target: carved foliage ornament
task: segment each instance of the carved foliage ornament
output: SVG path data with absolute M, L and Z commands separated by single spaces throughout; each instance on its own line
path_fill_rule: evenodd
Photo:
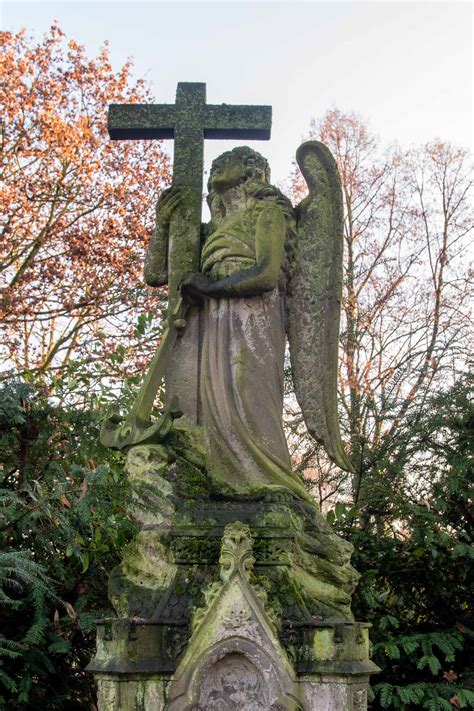
M 358 689 L 353 692 L 353 711 L 366 711 L 367 707 L 367 694 L 365 689 Z
M 249 526 L 240 522 L 235 522 L 226 526 L 222 542 L 221 553 L 219 561 L 220 567 L 220 577 L 225 583 L 230 579 L 232 575 L 238 572 L 248 581 L 255 561 L 255 559 L 252 554 L 252 538 Z

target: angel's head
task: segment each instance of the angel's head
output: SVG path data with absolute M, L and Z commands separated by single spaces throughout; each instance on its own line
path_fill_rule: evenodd
M 225 217 L 224 195 L 228 190 L 239 189 L 244 197 L 259 201 L 263 200 L 278 201 L 288 215 L 292 212 L 291 202 L 275 187 L 270 184 L 270 168 L 267 160 L 260 154 L 247 146 L 241 146 L 222 154 L 212 164 L 208 185 L 208 202 L 214 224 L 218 223 Z
M 242 146 L 234 149 L 223 154 L 213 161 L 208 184 L 209 195 L 214 192 L 222 193 L 229 189 L 250 181 L 260 183 L 269 183 L 270 179 L 270 171 L 268 162 L 261 154 L 246 146 Z

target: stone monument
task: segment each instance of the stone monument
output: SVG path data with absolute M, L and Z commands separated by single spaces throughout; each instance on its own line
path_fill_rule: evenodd
M 179 84 L 174 106 L 115 105 L 110 108 L 109 129 L 112 139 L 175 138 L 174 183 L 158 200 L 156 229 L 146 257 L 145 279 L 151 286 L 169 285 L 168 324 L 131 412 L 124 418 L 112 411 L 104 420 L 100 438 L 107 445 L 126 452 L 126 474 L 144 490 L 145 507 L 135 500 L 135 514 L 142 528 L 110 577 L 109 594 L 118 617 L 99 622 L 96 655 L 88 667 L 96 676 L 100 711 L 186 711 L 229 710 L 358 711 L 367 708 L 368 676 L 378 669 L 369 659 L 368 625 L 354 621 L 350 604 L 359 574 L 350 566 L 351 545 L 334 534 L 301 480 L 292 470 L 282 421 L 285 342 L 288 337 L 295 392 L 308 430 L 340 467 L 351 469 L 340 439 L 337 409 L 337 357 L 342 276 L 342 197 L 337 167 L 327 147 L 313 140 L 299 147 L 296 157 L 310 192 L 296 209 L 270 181 L 269 166 L 261 155 L 244 145 L 225 153 L 213 162 L 208 185 L 211 222 L 201 226 L 201 200 L 204 138 L 269 139 L 271 124 L 270 106 L 206 105 L 205 84 Z M 164 378 L 166 406 L 158 413 L 153 405 Z

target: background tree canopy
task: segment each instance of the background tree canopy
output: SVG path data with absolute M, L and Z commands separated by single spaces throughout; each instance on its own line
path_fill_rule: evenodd
M 170 178 L 169 158 L 156 141 L 115 143 L 107 139 L 107 107 L 110 102 L 134 103 L 152 100 L 142 81 L 132 85 L 130 63 L 114 74 L 106 45 L 95 59 L 87 58 L 81 45 L 67 40 L 56 24 L 40 44 L 33 44 L 24 33 L 2 35 L 2 84 L 0 91 L 3 114 L 1 142 L 2 156 L 2 249 L 0 265 L 2 280 L 7 286 L 2 298 L 2 325 L 5 333 L 4 354 L 15 373 L 28 380 L 41 378 L 48 386 L 73 363 L 75 373 L 88 380 L 89 387 L 105 376 L 122 380 L 123 374 L 119 361 L 109 356 L 134 351 L 133 362 L 127 361 L 127 369 L 140 364 L 136 326 L 138 316 L 144 318 L 155 302 L 151 291 L 145 288 L 141 277 L 144 249 L 153 228 L 155 197 Z
M 135 529 L 129 506 L 133 491 L 122 475 L 122 457 L 100 447 L 97 430 L 102 410 L 123 382 L 122 399 L 127 402 L 159 337 L 164 294 L 145 288 L 141 274 L 144 249 L 153 228 L 156 197 L 170 179 L 169 158 L 158 142 L 112 143 L 106 134 L 107 103 L 151 101 L 145 85 L 132 82 L 130 64 L 114 74 L 106 47 L 92 60 L 55 25 L 40 44 L 23 34 L 2 36 L 2 215 L 1 269 L 6 288 L 2 294 L 3 364 L 0 404 L 1 505 L 0 532 L 0 706 L 21 709 L 94 709 L 94 686 L 83 670 L 94 649 L 94 619 L 108 614 L 107 576 Z M 374 658 L 383 671 L 374 681 L 373 709 L 454 709 L 474 706 L 473 678 L 468 654 L 472 636 L 472 430 L 472 383 L 465 372 L 469 345 L 468 287 L 470 275 L 467 250 L 473 223 L 469 200 L 471 181 L 469 158 L 465 150 L 439 141 L 410 151 L 381 148 L 361 118 L 334 108 L 312 125 L 309 136 L 326 142 L 340 166 L 345 204 L 345 274 L 340 372 L 341 416 L 346 442 L 357 470 L 353 477 L 333 467 L 303 430 L 288 377 L 285 415 L 294 462 L 336 529 L 355 544 L 354 564 L 363 575 L 353 603 L 357 617 L 373 623 Z M 295 169 L 288 182 L 295 201 L 302 194 L 302 180 Z

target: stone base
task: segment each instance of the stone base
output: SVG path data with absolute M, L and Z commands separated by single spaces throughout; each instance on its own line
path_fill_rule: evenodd
M 350 564 L 351 545 L 335 535 L 314 505 L 274 491 L 260 499 L 230 500 L 206 490 L 203 457 L 198 445 L 191 447 L 188 435 L 180 451 L 177 441 L 174 454 L 160 445 L 136 446 L 127 454 L 127 475 L 143 489 L 142 502 L 149 505 L 150 513 L 137 506 L 137 519 L 143 527 L 126 550 L 121 563 L 109 577 L 109 595 L 118 617 L 98 624 L 96 655 L 88 667 L 98 681 L 98 711 L 359 711 L 366 708 L 369 675 L 379 670 L 369 659 L 369 625 L 353 621 L 349 602 L 359 576 Z
M 172 677 L 163 675 L 96 674 L 99 711 L 167 711 L 168 707 L 169 692 L 172 682 Z M 367 705 L 369 675 L 354 675 L 322 674 L 320 675 L 305 675 L 297 677 L 297 697 L 302 711 L 366 711 Z M 268 710 L 257 705 L 240 707 L 243 711 Z M 195 707 L 195 711 L 207 711 L 213 708 L 227 708 L 214 706 L 206 709 Z
M 96 677 L 98 709 L 129 711 L 164 711 L 166 702 L 166 690 L 170 680 L 165 677 L 157 676 L 143 676 L 139 677 L 110 675 L 101 675 Z
M 277 617 L 298 621 L 315 619 L 336 621 L 351 620 L 351 596 L 359 577 L 350 564 L 352 546 L 334 533 L 316 506 L 281 493 L 272 493 L 258 500 L 237 500 L 213 497 L 204 489 L 205 475 L 198 465 L 201 454 L 196 447 L 186 446 L 186 462 L 178 452 L 174 456 L 175 461 L 169 462 L 169 451 L 157 444 L 132 447 L 127 456 L 126 474 L 136 486 L 143 487 L 142 503 L 152 508 L 153 513 L 146 513 L 137 506 L 136 517 L 143 528 L 124 552 L 122 563 L 112 572 L 109 582 L 109 597 L 119 617 L 139 617 L 161 623 L 189 623 L 191 610 L 202 605 L 202 592 L 216 577 L 224 527 L 238 520 L 250 527 L 253 539 L 254 581 L 267 587 L 269 604 Z M 191 453 L 197 464 L 188 461 Z
M 125 679 L 118 679 L 113 676 L 104 676 L 97 679 L 98 697 L 98 709 L 136 711 L 166 711 L 166 702 L 167 690 L 170 685 L 170 680 L 165 677 L 152 677 L 144 679 L 129 677 Z M 328 675 L 317 679 L 311 677 L 301 678 L 299 682 L 301 707 L 305 711 L 367 711 L 367 701 L 368 677 L 362 679 Z M 250 711 L 251 707 L 242 708 Z
M 183 651 L 175 628 L 165 625 L 141 623 L 127 620 L 109 620 L 98 625 L 97 654 L 87 669 L 94 673 L 97 685 L 99 711 L 168 711 L 171 692 L 179 659 Z M 367 705 L 369 675 L 379 670 L 368 658 L 367 639 L 367 625 L 346 624 L 336 629 L 336 625 L 313 629 L 311 646 L 301 644 L 298 668 L 294 675 L 295 704 L 294 708 L 303 711 L 366 711 Z M 364 643 L 359 650 L 358 659 L 348 659 L 354 652 L 353 643 L 364 629 Z M 300 639 L 310 640 L 310 631 L 306 629 Z M 317 654 L 324 657 L 332 656 L 332 659 L 316 659 Z M 187 706 L 177 707 L 181 711 L 186 711 Z M 193 711 L 202 711 L 198 706 Z M 249 706 L 243 709 L 253 709 Z
M 367 708 L 368 677 L 378 668 L 369 660 L 368 625 L 349 621 L 287 620 L 284 626 L 267 607 L 267 593 L 253 578 L 253 539 L 248 525 L 233 521 L 225 527 L 219 560 L 221 580 L 210 583 L 203 593 L 204 605 L 194 610 L 189 641 L 183 627 L 175 624 L 135 619 L 108 620 L 98 625 L 97 653 L 89 668 L 97 678 L 99 711 L 228 711 L 235 709 L 246 711 L 362 711 Z
M 332 675 L 325 675 L 300 677 L 299 684 L 302 707 L 305 711 L 366 711 L 368 695 L 368 675 L 364 676 Z

